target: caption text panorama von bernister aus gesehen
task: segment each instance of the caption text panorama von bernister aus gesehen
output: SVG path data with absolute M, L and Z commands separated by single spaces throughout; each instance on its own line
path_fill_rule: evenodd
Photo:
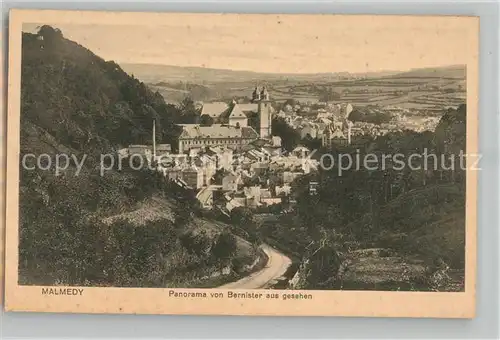
M 169 290 L 168 296 L 171 298 L 186 298 L 219 299 L 223 298 L 234 299 L 257 299 L 274 300 L 278 299 L 283 300 L 313 300 L 313 294 L 297 293 L 291 293 L 269 292 L 264 293 L 258 292 L 235 292 L 231 291 L 221 292 L 219 291 L 215 292 L 183 291 Z M 77 288 L 49 287 L 44 287 L 40 290 L 42 295 L 62 296 L 82 296 L 85 289 Z

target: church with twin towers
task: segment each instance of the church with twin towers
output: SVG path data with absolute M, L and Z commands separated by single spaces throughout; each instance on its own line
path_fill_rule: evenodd
M 179 144 L 178 149 L 180 153 L 186 152 L 192 149 L 210 146 L 224 146 L 236 150 L 258 139 L 269 141 L 272 139 L 272 120 L 274 111 L 267 87 L 265 86 L 256 86 L 252 94 L 250 103 L 238 103 L 234 100 L 229 103 L 223 102 L 218 102 L 204 103 L 202 107 L 200 117 L 202 117 L 206 115 L 210 117 L 211 124 L 180 124 L 183 129 L 179 137 Z

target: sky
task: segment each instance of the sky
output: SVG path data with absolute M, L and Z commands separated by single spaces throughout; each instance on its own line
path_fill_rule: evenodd
M 60 29 L 65 37 L 86 47 L 104 59 L 122 63 L 138 63 L 201 67 L 275 73 L 372 72 L 388 70 L 406 70 L 414 68 L 466 64 L 471 54 L 467 43 L 477 31 L 471 30 L 470 19 L 467 25 L 459 17 L 428 17 L 422 18 L 406 16 L 361 16 L 239 15 L 222 14 L 202 15 L 165 14 L 158 16 L 112 20 L 64 20 L 55 23 L 45 22 Z M 37 24 L 25 24 L 22 31 L 36 31 Z

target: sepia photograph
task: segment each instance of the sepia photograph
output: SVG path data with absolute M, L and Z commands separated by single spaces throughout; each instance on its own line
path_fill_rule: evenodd
M 10 25 L 7 201 L 6 304 L 8 310 L 130 313 L 297 315 L 360 315 L 470 317 L 474 312 L 476 244 L 476 190 L 480 156 L 477 152 L 477 126 L 478 18 L 471 17 L 238 14 L 128 13 L 13 10 Z

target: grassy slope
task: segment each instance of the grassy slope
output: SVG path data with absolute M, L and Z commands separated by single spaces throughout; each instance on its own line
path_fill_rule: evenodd
M 173 222 L 175 217 L 175 209 L 178 204 L 175 200 L 158 196 L 154 196 L 142 202 L 133 210 L 125 212 L 104 218 L 103 222 L 108 225 L 120 219 L 126 219 L 135 225 L 140 226 L 147 226 L 147 223 L 165 219 Z M 203 233 L 213 239 L 224 230 L 229 231 L 230 227 L 222 222 L 203 217 L 197 217 L 187 226 L 185 231 L 191 231 L 195 233 Z M 245 263 L 250 263 L 256 258 L 256 253 L 251 244 L 238 237 L 236 238 L 237 246 L 237 256 L 241 258 Z
M 463 193 L 452 185 L 439 185 L 417 190 L 411 191 L 392 201 L 381 209 L 377 229 L 372 226 L 372 218 L 369 214 L 348 226 L 352 230 L 356 230 L 362 241 L 361 246 L 367 248 L 355 251 L 348 256 L 345 264 L 349 268 L 344 277 L 345 289 L 365 289 L 392 290 L 396 287 L 403 289 L 429 289 L 429 269 L 434 267 L 442 259 L 451 269 L 454 281 L 448 284 L 448 289 L 464 289 L 459 282 L 463 279 L 465 264 L 465 209 Z
M 424 226 L 410 233 L 405 241 L 409 251 L 414 252 L 430 260 L 437 258 L 441 258 L 447 263 L 456 268 L 463 267 L 464 263 L 465 249 L 465 219 L 464 214 L 458 211 L 450 214 L 451 216 L 438 220 L 435 222 Z

